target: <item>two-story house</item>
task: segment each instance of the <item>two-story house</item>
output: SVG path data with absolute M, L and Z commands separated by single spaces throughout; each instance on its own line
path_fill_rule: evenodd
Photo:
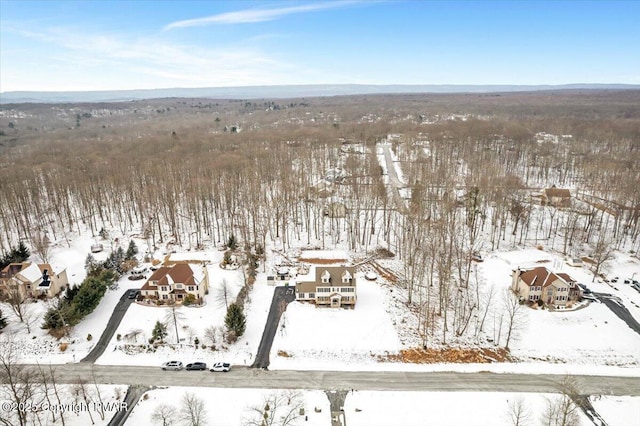
M 316 266 L 313 275 L 315 279 L 311 281 L 300 281 L 296 283 L 296 300 L 313 302 L 317 305 L 335 307 L 355 307 L 357 298 L 355 272 L 355 268 L 346 266 Z
M 62 268 L 53 267 L 49 264 L 39 264 L 27 262 L 20 263 L 12 263 L 6 266 L 0 273 L 0 297 L 9 297 L 13 295 L 18 295 L 21 299 L 41 297 L 51 298 L 57 295 L 68 286 L 68 281 L 66 269 Z
M 141 288 L 140 293 L 143 300 L 148 303 L 171 304 L 182 304 L 189 293 L 193 295 L 197 304 L 201 304 L 208 289 L 208 275 L 205 267 L 199 265 L 186 263 L 177 263 L 171 266 L 163 266 L 159 268 L 152 274 Z
M 513 277 L 512 288 L 514 292 L 525 300 L 532 302 L 536 302 L 540 300 L 547 305 L 562 306 L 566 306 L 568 302 L 579 299 L 581 293 L 576 281 L 568 275 L 564 273 L 554 273 L 543 267 L 538 267 L 527 270 L 516 269 L 513 273 Z

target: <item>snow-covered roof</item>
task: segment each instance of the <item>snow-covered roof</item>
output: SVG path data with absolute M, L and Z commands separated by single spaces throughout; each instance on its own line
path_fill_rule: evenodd
M 197 283 L 201 282 L 204 278 L 204 273 L 203 268 L 202 268 L 197 265 L 193 264 L 189 264 L 190 267 L 193 272 L 193 275 Z
M 34 283 L 39 280 L 42 276 L 42 272 L 38 266 L 37 264 L 33 263 L 27 267 L 20 271 L 20 273 L 24 278 L 33 283 Z

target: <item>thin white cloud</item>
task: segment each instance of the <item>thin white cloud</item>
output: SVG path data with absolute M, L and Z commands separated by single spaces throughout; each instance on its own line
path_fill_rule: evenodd
M 181 28 L 219 24 L 253 23 L 274 20 L 292 14 L 304 13 L 344 7 L 358 2 L 350 1 L 343 1 L 339 2 L 334 2 L 313 4 L 290 7 L 269 9 L 248 9 L 209 16 L 200 18 L 177 21 L 164 26 L 164 30 L 169 30 L 177 28 Z
M 66 28 L 57 27 L 32 31 L 19 31 L 21 36 L 44 44 L 50 53 L 38 59 L 47 63 L 47 78 L 41 78 L 42 64 L 24 69 L 20 62 L 4 63 L 1 79 L 3 90 L 97 90 L 135 88 L 227 86 L 283 84 L 291 80 L 291 75 L 300 76 L 298 66 L 275 58 L 255 46 L 234 45 L 222 48 L 178 43 L 161 36 L 141 36 L 116 34 L 79 32 Z M 305 80 L 301 76 L 299 82 Z

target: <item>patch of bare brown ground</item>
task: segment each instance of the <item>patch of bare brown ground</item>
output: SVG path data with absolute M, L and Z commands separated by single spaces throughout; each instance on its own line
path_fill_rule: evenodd
M 387 268 L 383 267 L 376 262 L 372 262 L 371 265 L 379 276 L 392 283 L 396 283 L 398 281 L 398 277 L 391 271 Z
M 398 362 L 422 364 L 443 363 L 482 363 L 505 362 L 511 361 L 508 350 L 501 348 L 460 348 L 430 349 L 412 348 L 403 350 L 399 354 L 395 355 L 380 356 L 378 359 L 384 362 Z

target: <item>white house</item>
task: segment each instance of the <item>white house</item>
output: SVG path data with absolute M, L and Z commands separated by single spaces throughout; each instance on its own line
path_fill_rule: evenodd
M 296 300 L 313 302 L 317 305 L 336 307 L 354 307 L 357 299 L 355 272 L 355 268 L 346 266 L 316 266 L 314 272 L 315 280 L 311 281 L 300 281 L 296 283 Z

